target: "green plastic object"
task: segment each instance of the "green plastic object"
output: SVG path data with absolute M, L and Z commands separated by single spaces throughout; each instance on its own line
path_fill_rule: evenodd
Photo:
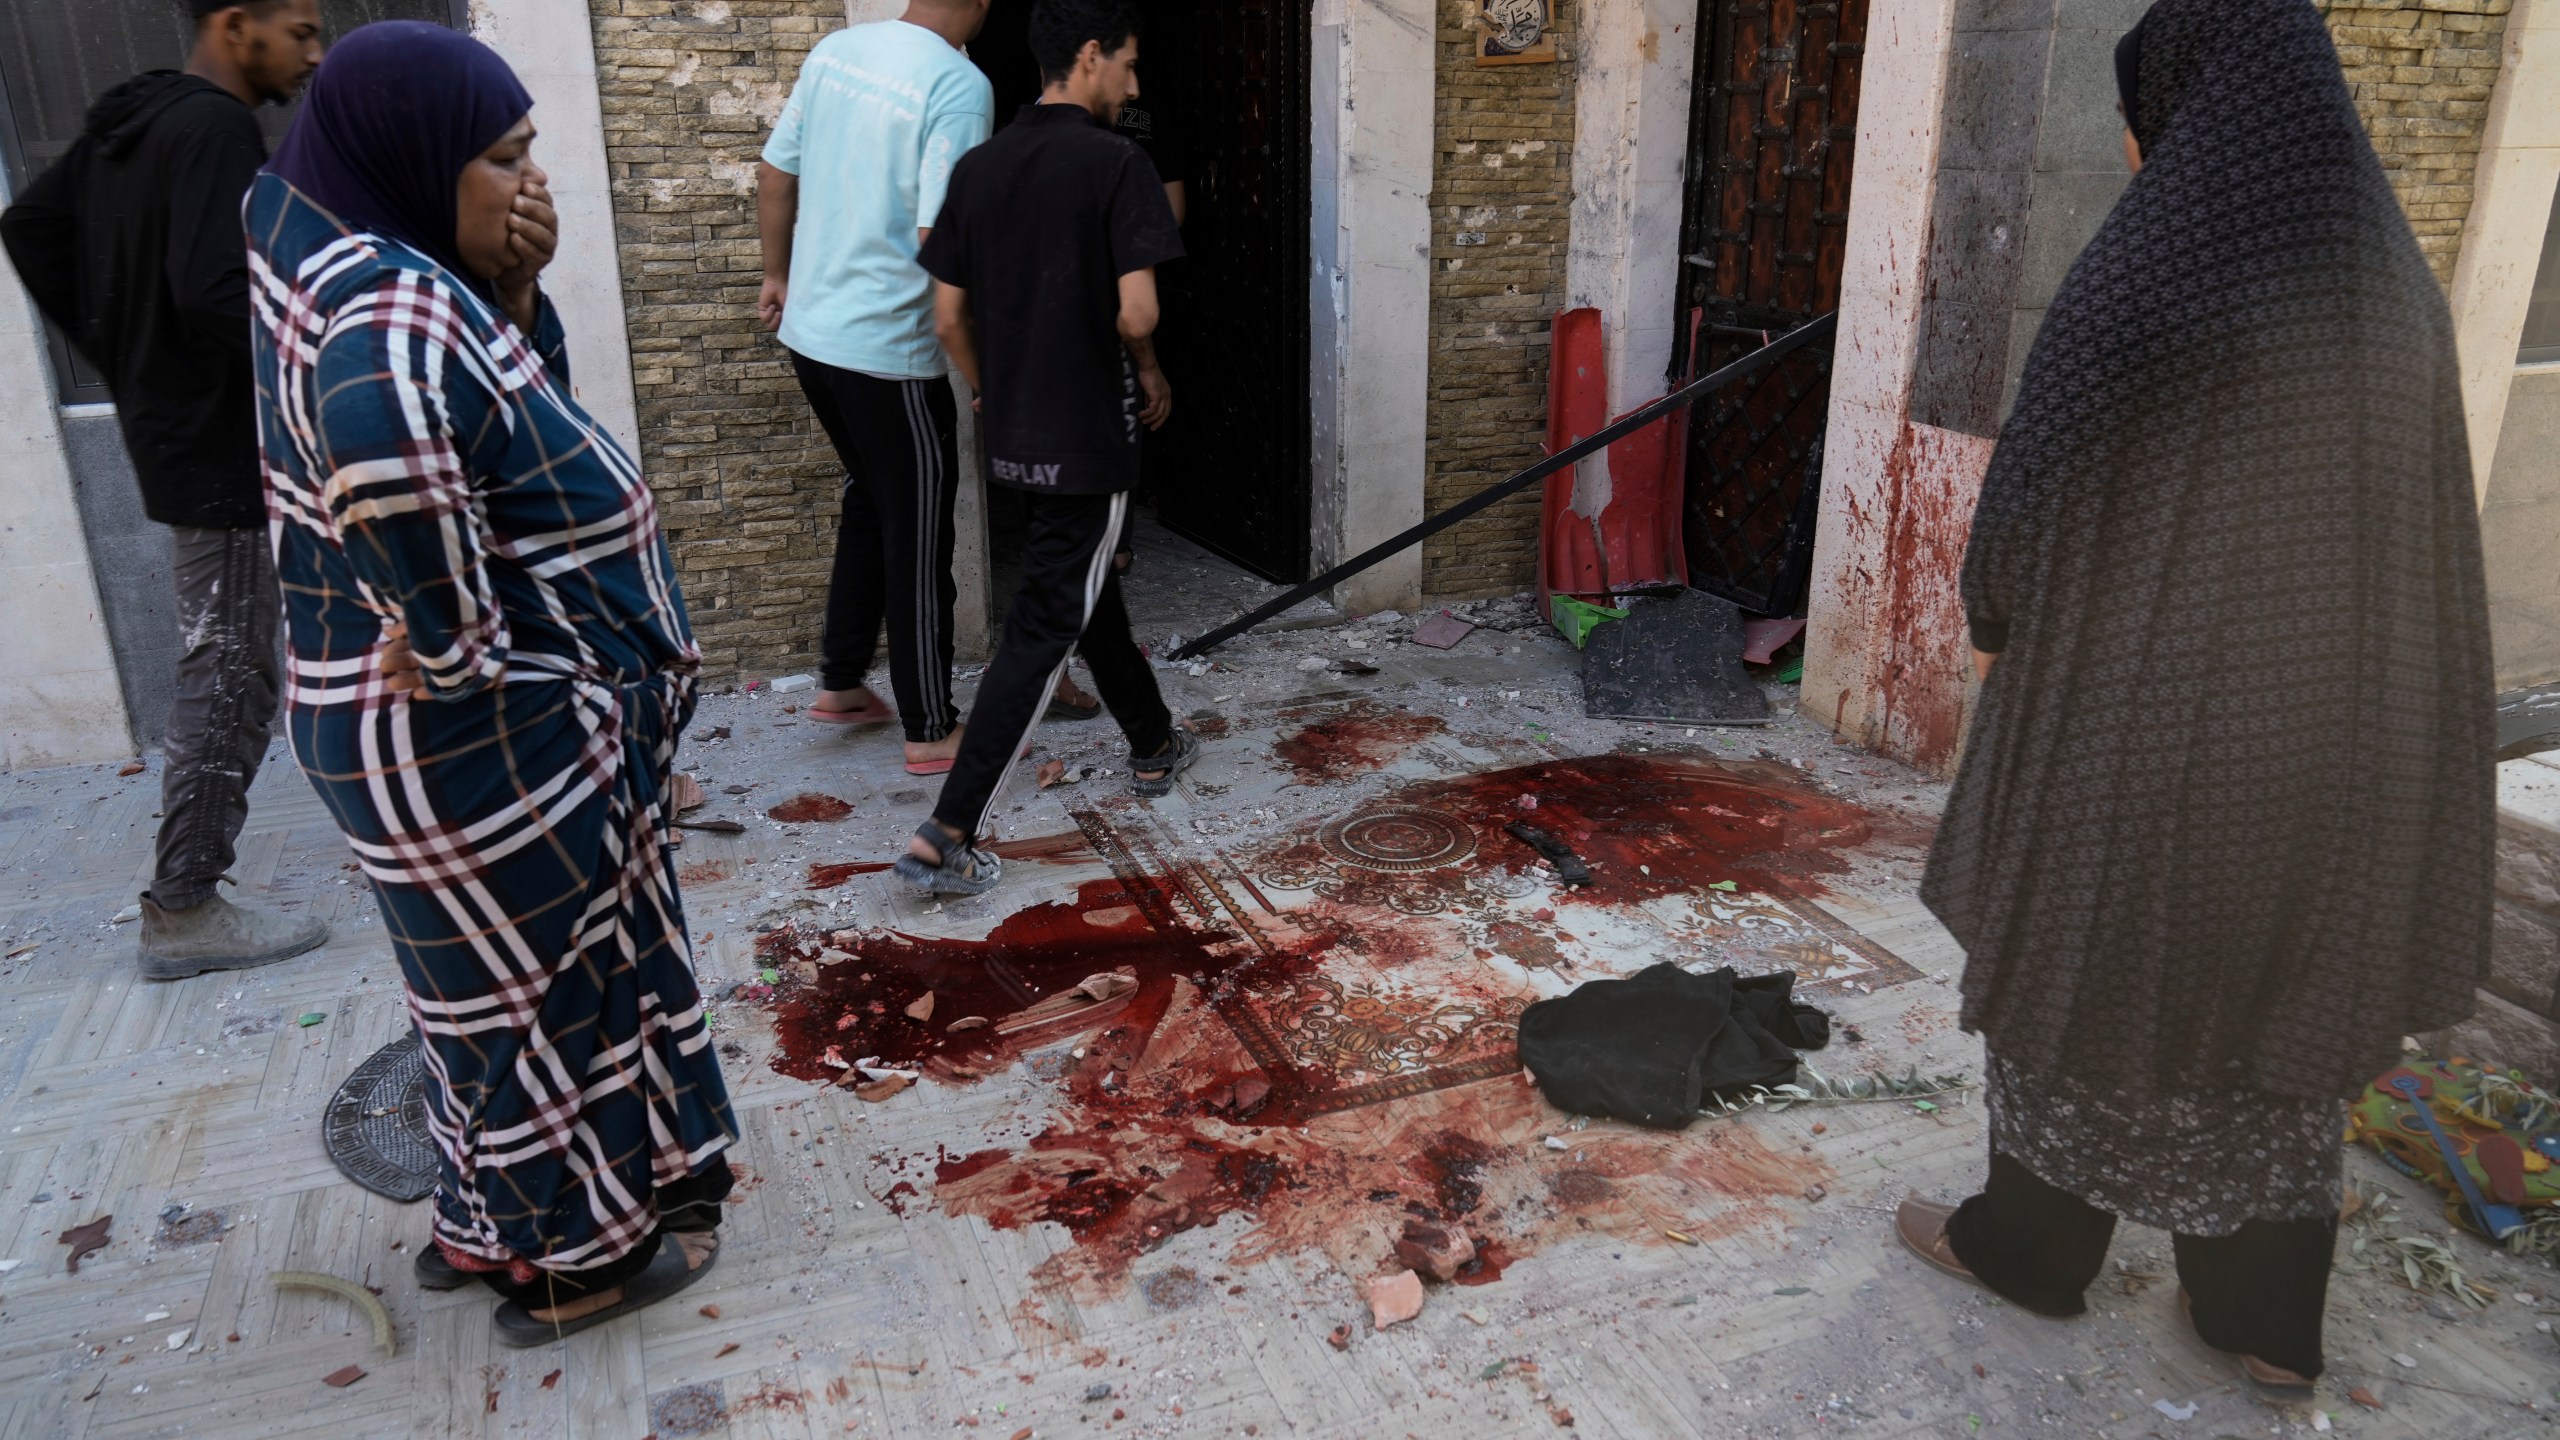
M 1800 655 L 1789 660 L 1776 676 L 1777 680 L 1782 683 L 1799 683 L 1803 678 L 1804 661 Z
M 306 1028 L 322 1023 L 327 1017 L 325 1012 L 307 1012 L 297 1017 L 297 1025 Z
M 1585 647 L 1591 633 L 1606 622 L 1627 619 L 1630 611 L 1599 606 L 1562 594 L 1551 596 L 1551 611 L 1556 628 L 1579 649 Z

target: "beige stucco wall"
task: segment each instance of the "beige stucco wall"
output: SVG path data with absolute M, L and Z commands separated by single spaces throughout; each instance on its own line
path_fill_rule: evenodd
M 0 497 L 0 590 L 10 597 L 15 623 L 0 627 L 0 770 L 116 759 L 132 753 L 131 735 L 62 439 L 50 367 L 34 307 L 5 256 L 0 258 Z
M 2511 383 L 2482 516 L 2494 648 L 2499 686 L 2506 689 L 2560 680 L 2560 458 L 2560 377 L 2560 365 L 2518 372 Z

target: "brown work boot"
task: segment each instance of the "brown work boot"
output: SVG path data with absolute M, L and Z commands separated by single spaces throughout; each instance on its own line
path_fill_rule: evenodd
M 146 980 L 173 980 L 208 972 L 252 968 L 281 961 L 321 946 L 330 934 L 327 924 L 315 917 L 293 916 L 270 908 L 236 905 L 217 894 L 185 910 L 163 910 L 147 892 L 140 899 L 139 965 Z
M 1895 1219 L 1896 1233 L 1903 1245 L 1926 1263 L 1947 1274 L 1974 1284 L 1981 1284 L 1980 1280 L 1956 1255 L 1947 1237 L 1947 1227 L 1957 1207 L 1909 1198 L 1898 1207 Z
M 2266 1398 L 2281 1401 L 2296 1401 L 2310 1398 L 2315 1390 L 2315 1380 L 2247 1353 L 2223 1350 L 2197 1332 L 2198 1339 L 2217 1352 L 2232 1355 L 2240 1361 L 2247 1379 Z M 2181 1286 L 2178 1295 L 2180 1311 L 2193 1331 L 2195 1326 L 2191 1295 Z

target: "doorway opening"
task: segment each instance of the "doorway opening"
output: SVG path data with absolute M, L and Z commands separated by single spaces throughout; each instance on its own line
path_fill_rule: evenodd
M 1706 0 L 1699 30 L 1685 190 L 1674 374 L 1702 375 L 1839 306 L 1869 0 Z M 1810 572 L 1831 368 L 1829 345 L 1813 345 L 1700 402 L 1688 430 L 1682 533 L 1692 584 L 1764 616 L 1795 616 L 1804 606 Z
M 1186 257 L 1157 271 L 1164 313 L 1156 344 L 1174 395 L 1174 416 L 1147 438 L 1133 539 L 1138 591 L 1146 586 L 1148 549 L 1164 548 L 1165 572 L 1238 569 L 1267 581 L 1297 582 L 1311 574 L 1313 501 L 1309 389 L 1311 199 L 1310 0 L 1227 0 L 1215 5 L 1160 0 L 1144 7 L 1139 95 L 1121 127 L 1180 189 Z M 995 89 L 998 128 L 1038 94 L 1039 79 L 1026 42 L 1031 0 L 995 0 L 971 54 Z M 1019 565 L 1019 497 L 1005 487 L 989 486 L 990 577 L 999 621 Z

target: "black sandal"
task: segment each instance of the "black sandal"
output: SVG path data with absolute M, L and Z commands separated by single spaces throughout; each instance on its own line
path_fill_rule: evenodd
M 454 1265 L 442 1255 L 440 1248 L 431 1240 L 415 1257 L 413 1271 L 416 1283 L 423 1289 L 433 1291 L 450 1291 L 469 1285 L 477 1276 Z
M 538 1320 L 522 1305 L 511 1300 L 500 1305 L 493 1314 L 493 1327 L 499 1342 L 513 1348 L 528 1348 L 556 1341 L 667 1299 L 707 1275 L 717 1262 L 721 1250 L 717 1245 L 698 1267 L 688 1268 L 684 1248 L 675 1234 L 662 1234 L 659 1251 L 642 1271 L 623 1282 L 624 1297 L 614 1304 L 572 1320 Z
M 899 857 L 892 870 L 917 891 L 930 895 L 974 896 L 988 892 L 1000 882 L 1003 866 L 999 858 L 964 839 L 954 840 L 936 822 L 928 821 L 915 832 L 916 837 L 935 849 L 939 859 L 932 865 L 912 853 Z
M 1131 756 L 1132 792 L 1140 798 L 1161 798 L 1171 793 L 1174 779 L 1196 759 L 1201 749 L 1200 744 L 1190 732 L 1177 726 L 1173 731 L 1171 743 L 1167 750 L 1151 757 Z M 1158 772 L 1151 778 L 1145 772 Z

